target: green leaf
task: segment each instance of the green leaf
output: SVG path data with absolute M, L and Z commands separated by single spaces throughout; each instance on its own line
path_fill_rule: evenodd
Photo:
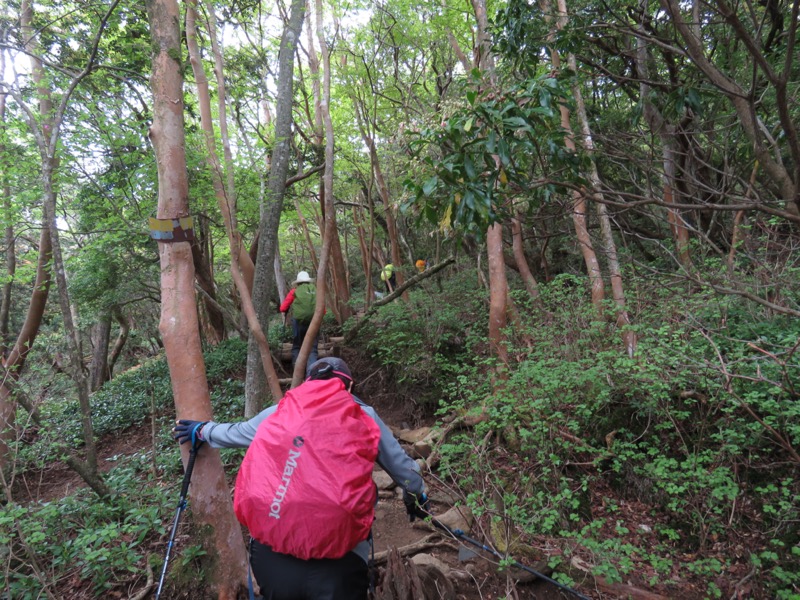
M 432 177 L 425 182 L 423 186 L 423 191 L 424 195 L 429 196 L 434 192 L 437 186 L 438 181 L 438 177 Z
M 702 102 L 701 98 L 696 89 L 690 88 L 687 93 L 684 99 L 685 104 L 690 108 L 697 114 L 701 114 L 703 109 Z
M 531 129 L 527 121 L 521 117 L 509 117 L 503 120 L 505 125 L 509 126 L 510 128 L 523 129 L 530 130 Z
M 486 143 L 486 147 L 489 152 L 493 154 L 496 152 L 497 134 L 493 129 L 489 134 Z
M 474 164 L 472 159 L 468 154 L 464 159 L 464 166 L 465 172 L 468 178 L 472 180 L 476 178 L 476 172 Z
M 510 160 L 509 151 L 509 146 L 508 142 L 504 139 L 500 139 L 498 145 L 498 154 L 503 164 L 505 165 L 509 164 Z

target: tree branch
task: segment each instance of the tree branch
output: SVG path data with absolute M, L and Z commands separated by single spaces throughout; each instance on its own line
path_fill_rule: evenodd
M 452 256 L 412 277 L 399 286 L 391 293 L 380 300 L 372 304 L 370 308 L 345 335 L 345 344 L 348 344 L 355 339 L 360 330 L 370 317 L 377 312 L 378 308 L 387 304 L 399 297 L 409 288 L 428 278 L 456 261 Z

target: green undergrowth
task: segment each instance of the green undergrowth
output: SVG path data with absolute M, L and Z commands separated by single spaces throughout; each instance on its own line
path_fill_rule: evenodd
M 470 355 L 475 355 L 476 347 L 485 343 L 486 327 L 485 319 L 475 317 L 485 312 L 486 294 L 479 286 L 475 272 L 470 270 L 450 273 L 440 286 L 432 277 L 410 291 L 408 302 L 398 299 L 378 309 L 377 314 L 372 317 L 369 326 L 362 329 L 358 343 L 371 358 L 380 365 L 395 382 L 398 395 L 412 400 L 434 411 L 442 395 L 443 386 L 450 376 L 451 366 L 468 361 Z
M 674 291 L 650 289 L 636 316 L 637 351 L 632 359 L 625 353 L 620 330 L 597 317 L 579 278 L 563 276 L 541 287 L 541 299 L 535 303 L 523 293 L 516 296 L 522 322 L 508 330 L 510 359 L 502 384 L 493 384 L 487 366 L 473 359 L 450 364 L 441 415 L 485 415 L 475 428 L 452 434 L 442 448 L 441 475 L 459 485 L 472 509 L 493 523 L 492 529 L 525 539 L 544 535 L 563 539 L 564 556 L 553 559 L 554 566 L 569 561 L 573 552 L 592 565 L 592 572 L 616 583 L 639 575 L 643 584 L 671 586 L 687 579 L 699 581 L 708 598 L 730 596 L 736 583 L 752 570 L 762 598 L 799 598 L 800 584 L 800 483 L 795 452 L 800 448 L 800 404 L 797 390 L 799 322 L 735 300 L 698 296 L 673 302 Z
M 738 300 L 669 289 L 642 289 L 630 308 L 638 343 L 634 358 L 628 356 L 613 318 L 600 319 L 587 299 L 585 279 L 563 275 L 540 287 L 541 297 L 536 303 L 519 291 L 512 292 L 520 319 L 507 329 L 509 362 L 499 373 L 486 340 L 486 294 L 469 271 L 454 273 L 440 288 L 432 279 L 410 294 L 410 302 L 396 301 L 380 309 L 357 343 L 396 380 L 398 392 L 447 418 L 470 418 L 478 424 L 453 430 L 440 447 L 438 477 L 458 492 L 479 518 L 486 539 L 524 564 L 544 557 L 532 548 L 560 548 L 547 554 L 558 579 L 570 584 L 567 566 L 576 560 L 609 582 L 630 581 L 676 598 L 688 581 L 707 598 L 732 597 L 736 583 L 746 578 L 754 598 L 798 598 L 800 583 L 800 479 L 793 453 L 800 448 L 797 345 L 800 323 Z M 31 565 L 33 552 L 48 585 L 57 590 L 66 585 L 91 588 L 98 598 L 142 585 L 147 561 L 158 571 L 183 474 L 177 447 L 168 434 L 174 412 L 165 359 L 157 358 L 118 376 L 92 398 L 98 436 L 129 435 L 130 427 L 150 429 L 155 414 L 155 437 L 146 449 L 112 458 L 108 481 L 116 496 L 104 503 L 85 491 L 43 504 L 7 503 L 0 511 L 0 549 L 8 548 L 10 598 L 31 598 L 42 585 Z M 229 421 L 241 418 L 246 343 L 233 339 L 205 353 L 215 418 Z M 56 460 L 53 440 L 43 431 L 24 436 L 17 455 L 19 472 Z M 168 581 L 202 581 L 203 551 L 184 535 Z M 59 421 L 58 432 L 80 450 L 78 411 L 67 401 L 51 401 L 42 407 L 46 418 Z M 223 458 L 230 468 L 239 463 L 241 452 L 225 452 Z
M 104 443 L 112 443 L 115 435 L 130 438 L 143 430 L 151 433 L 155 417 L 155 434 L 145 448 L 123 449 L 122 453 L 102 459 L 109 467 L 104 479 L 114 495 L 103 501 L 85 487 L 63 498 L 33 503 L 13 497 L 0 508 L 0 552 L 9 572 L 0 594 L 15 599 L 37 598 L 45 585 L 59 598 L 68 590 L 98 598 L 126 597 L 130 590 L 145 584 L 148 563 L 158 578 L 164 557 L 166 537 L 176 510 L 183 474 L 179 450 L 170 434 L 174 413 L 170 380 L 165 358 L 161 355 L 119 375 L 91 397 L 95 430 Z M 64 439 L 80 453 L 80 422 L 76 403 L 54 400 L 42 404 L 42 418 L 60 422 L 59 428 L 44 428 L 26 433 L 16 449 L 15 480 L 39 477 L 34 470 L 59 461 Z M 204 353 L 215 417 L 220 420 L 241 419 L 244 402 L 243 375 L 247 349 L 244 340 L 231 339 Z M 190 535 L 191 506 L 182 522 L 179 545 L 174 552 L 167 585 L 194 589 L 203 578 L 203 549 Z M 222 455 L 227 466 L 239 465 L 243 451 L 229 451 Z
M 165 449 L 156 453 L 149 451 L 109 458 L 114 464 L 104 476 L 114 495 L 104 500 L 84 487 L 69 495 L 44 502 L 9 502 L 0 509 L 0 548 L 5 550 L 6 579 L 2 590 L 8 598 L 21 599 L 39 598 L 46 587 L 54 597 L 84 597 L 103 598 L 118 597 L 145 584 L 148 569 L 158 575 L 163 564 L 166 539 L 177 505 L 182 475 L 178 451 Z M 196 581 L 203 578 L 203 549 L 189 534 L 191 521 L 188 517 L 183 520 L 170 568 L 170 576 L 165 591 L 177 580 Z

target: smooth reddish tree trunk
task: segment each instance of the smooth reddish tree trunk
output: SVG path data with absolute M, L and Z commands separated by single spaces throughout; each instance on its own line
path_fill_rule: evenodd
M 505 269 L 502 226 L 499 222 L 489 227 L 487 234 L 487 247 L 490 301 L 489 318 L 489 342 L 499 363 L 503 365 L 508 365 L 508 354 L 504 330 L 507 324 L 508 306 L 508 284 Z M 475 52 L 478 67 L 485 73 L 488 85 L 494 87 L 496 81 L 495 66 L 489 38 L 487 9 L 485 0 L 473 0 L 472 4 L 477 24 L 477 34 Z M 494 157 L 495 161 L 499 161 L 499 157 Z
M 150 0 L 147 5 L 154 51 L 152 59 L 153 71 L 151 81 L 154 99 L 154 116 L 150 134 L 157 158 L 159 191 L 157 217 L 163 220 L 189 216 L 188 181 L 186 166 L 183 112 L 183 81 L 181 72 L 180 13 L 176 0 Z M 162 335 L 170 372 L 177 419 L 211 420 L 212 412 L 200 339 L 194 288 L 195 275 L 190 242 L 158 243 L 161 268 L 161 318 L 159 328 Z M 211 585 L 220 600 L 235 600 L 239 592 L 246 589 L 247 559 L 241 529 L 233 514 L 231 497 L 218 451 L 206 446 L 201 447 L 193 474 L 194 485 L 190 487 L 192 514 L 195 520 L 208 528 L 209 534 L 201 540 L 210 557 L 207 567 Z M 188 461 L 188 448 L 182 447 L 183 460 Z

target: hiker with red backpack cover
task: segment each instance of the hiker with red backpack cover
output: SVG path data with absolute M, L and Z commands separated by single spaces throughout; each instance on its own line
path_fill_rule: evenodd
M 248 447 L 237 478 L 234 493 L 234 507 L 238 520 L 249 529 L 251 537 L 251 568 L 266 600 L 366 600 L 369 585 L 368 562 L 377 492 L 371 476 L 375 462 L 383 468 L 404 491 L 404 502 L 411 521 L 429 515 L 430 507 L 418 465 L 408 456 L 372 407 L 368 406 L 353 394 L 353 376 L 344 360 L 332 357 L 318 360 L 309 367 L 307 381 L 287 393 L 276 406 L 269 407 L 248 421 L 227 424 L 180 420 L 172 431 L 180 444 L 197 438 L 215 448 Z

